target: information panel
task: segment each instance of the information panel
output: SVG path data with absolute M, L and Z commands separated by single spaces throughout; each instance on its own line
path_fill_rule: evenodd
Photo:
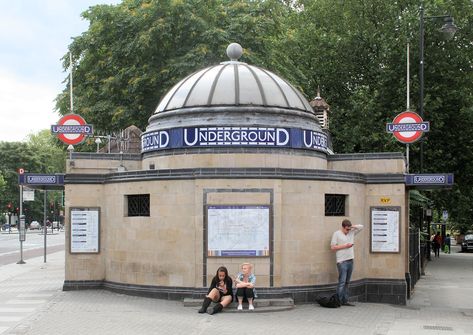
M 375 252 L 396 253 L 400 252 L 400 207 L 371 207 L 371 252 Z
M 270 210 L 270 206 L 207 206 L 208 239 L 208 256 L 236 257 L 259 256 L 269 256 L 269 238 Z
M 70 252 L 73 253 L 99 253 L 100 243 L 100 208 L 70 208 Z

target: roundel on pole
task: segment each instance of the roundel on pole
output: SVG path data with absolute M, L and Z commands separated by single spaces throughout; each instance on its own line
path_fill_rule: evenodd
M 423 120 L 416 112 L 407 111 L 397 115 L 394 119 L 392 123 L 387 123 L 387 131 L 393 133 L 396 139 L 401 142 L 407 144 L 412 143 L 418 140 L 423 134 L 423 132 L 428 132 L 430 126 L 429 122 L 424 122 Z
M 91 125 L 86 124 L 86 121 L 80 115 L 76 114 L 69 114 L 62 117 L 58 122 L 58 124 L 51 127 L 52 133 L 57 135 L 58 139 L 59 139 L 66 144 L 70 145 L 74 145 L 79 144 L 84 141 L 86 135 L 93 135 L 93 129 Z

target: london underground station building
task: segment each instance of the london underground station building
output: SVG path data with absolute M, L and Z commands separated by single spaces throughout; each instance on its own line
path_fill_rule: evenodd
M 141 138 L 141 153 L 108 154 L 74 153 L 68 161 L 65 179 L 67 236 L 65 290 L 93 288 L 106 288 L 117 292 L 169 299 L 202 296 L 219 266 L 225 265 L 233 277 L 243 262 L 253 262 L 259 297 L 293 297 L 296 303 L 311 302 L 321 292 L 334 292 L 338 279 L 334 252 L 329 249 L 332 233 L 341 227 L 341 221 L 347 217 L 354 224 L 364 224 L 364 230 L 356 236 L 355 263 L 350 295 L 361 301 L 405 304 L 407 297 L 406 275 L 409 271 L 408 251 L 407 196 L 404 181 L 405 163 L 402 153 L 333 154 L 327 129 L 327 106 L 319 96 L 311 103 L 287 81 L 272 72 L 238 61 L 242 47 L 232 45 L 226 50 L 231 60 L 193 73 L 175 85 L 160 102 Z

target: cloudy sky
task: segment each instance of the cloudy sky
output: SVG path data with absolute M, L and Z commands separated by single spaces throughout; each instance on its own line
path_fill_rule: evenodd
M 60 117 L 54 111 L 54 98 L 65 88 L 63 81 L 69 74 L 63 71 L 60 58 L 66 54 L 68 45 L 72 42 L 72 38 L 79 35 L 88 29 L 88 22 L 82 19 L 80 14 L 95 4 L 109 4 L 120 3 L 118 0 L 0 0 L 0 141 L 24 141 L 28 134 L 37 132 L 43 129 L 49 129 L 51 124 L 56 124 Z

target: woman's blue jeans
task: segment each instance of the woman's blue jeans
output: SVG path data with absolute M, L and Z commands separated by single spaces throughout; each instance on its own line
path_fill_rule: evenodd
M 342 304 L 347 303 L 349 298 L 348 288 L 353 270 L 353 259 L 337 263 L 337 267 L 339 275 L 337 290 L 337 294 Z

